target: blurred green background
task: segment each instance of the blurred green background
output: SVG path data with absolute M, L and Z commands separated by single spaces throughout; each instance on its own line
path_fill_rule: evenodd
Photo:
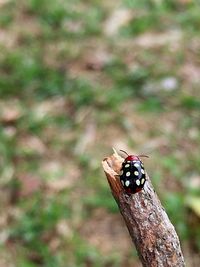
M 145 161 L 146 168 L 165 208 L 179 235 L 188 267 L 200 267 L 200 86 L 200 8 L 199 1 L 185 0 L 109 0 L 53 0 L 0 0 L 0 178 L 0 267 L 34 267 L 38 266 L 51 267 L 137 267 L 141 265 L 113 198 L 101 167 L 101 160 L 112 153 L 112 147 L 125 150 L 131 153 L 144 153 L 149 155 L 151 159 Z

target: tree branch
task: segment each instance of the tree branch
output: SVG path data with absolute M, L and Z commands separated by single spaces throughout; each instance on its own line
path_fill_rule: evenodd
M 130 235 L 139 255 L 139 257 L 144 267 L 181 267 L 185 266 L 183 255 L 181 249 L 179 240 L 173 225 L 171 223 L 155 192 L 148 176 L 146 178 L 147 180 L 145 184 L 144 189 L 140 192 L 130 196 L 125 193 L 119 179 L 118 174 L 120 170 L 123 159 L 115 152 L 112 156 L 105 158 L 102 162 L 103 168 L 110 186 L 113 195 L 119 207 L 119 209 L 124 219 Z

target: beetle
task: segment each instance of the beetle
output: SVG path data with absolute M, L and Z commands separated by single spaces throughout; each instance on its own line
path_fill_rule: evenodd
M 119 150 L 122 152 L 126 154 L 127 156 L 122 164 L 122 166 L 120 170 L 120 175 L 119 173 L 121 183 L 126 193 L 130 194 L 134 194 L 141 191 L 143 188 L 146 181 L 146 175 L 143 163 L 140 158 L 141 157 L 149 157 L 145 155 L 129 155 L 126 151 L 122 150 Z

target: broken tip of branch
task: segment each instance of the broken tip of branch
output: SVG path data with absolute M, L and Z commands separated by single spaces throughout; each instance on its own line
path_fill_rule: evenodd
M 119 198 L 120 193 L 122 192 L 122 187 L 119 178 L 118 178 L 121 167 L 121 165 L 124 159 L 120 157 L 115 149 L 113 148 L 114 153 L 113 154 L 112 156 L 108 157 L 107 157 L 102 161 L 102 165 L 108 181 L 113 195 L 114 195 L 115 198 Z

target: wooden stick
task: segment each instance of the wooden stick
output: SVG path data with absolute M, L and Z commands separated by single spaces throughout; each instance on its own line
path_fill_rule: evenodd
M 181 267 L 185 266 L 183 255 L 181 249 L 179 240 L 174 227 L 171 223 L 155 192 L 148 176 L 143 190 L 141 192 L 131 195 L 127 195 L 124 191 L 119 179 L 118 173 L 119 173 L 123 159 L 115 152 L 112 156 L 105 158 L 102 162 L 103 168 L 105 173 L 113 195 L 118 205 L 120 211 L 123 217 L 133 242 L 135 245 L 140 259 L 144 267 Z

